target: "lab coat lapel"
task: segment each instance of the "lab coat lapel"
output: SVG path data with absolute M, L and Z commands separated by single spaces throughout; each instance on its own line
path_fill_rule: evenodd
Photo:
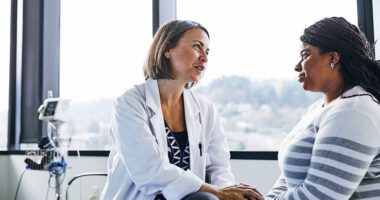
M 156 138 L 158 145 L 162 147 L 163 152 L 167 154 L 168 148 L 167 149 L 166 135 L 164 122 L 161 107 L 159 91 L 158 87 L 157 80 L 153 80 L 149 79 L 145 85 L 146 101 L 147 106 L 151 109 L 152 113 L 149 120 L 153 129 L 152 132 Z M 164 156 L 165 159 L 168 156 Z
M 199 143 L 202 142 L 201 139 L 201 129 L 200 112 L 198 104 L 191 93 L 192 92 L 185 88 L 184 93 L 184 100 L 185 118 L 188 135 L 190 147 L 190 169 L 195 173 L 197 173 L 197 169 L 195 167 L 194 163 L 198 161 L 194 160 L 196 159 L 197 155 L 200 155 Z

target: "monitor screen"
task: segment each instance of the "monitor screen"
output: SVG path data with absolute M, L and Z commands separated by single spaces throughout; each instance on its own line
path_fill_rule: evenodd
M 46 107 L 44 112 L 44 116 L 54 116 L 56 107 L 58 102 L 56 101 L 51 101 L 50 103 L 49 101 Z

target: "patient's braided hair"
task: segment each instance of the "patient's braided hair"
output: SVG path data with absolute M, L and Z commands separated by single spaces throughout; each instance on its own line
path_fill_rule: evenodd
M 380 61 L 376 61 L 374 57 L 374 46 L 370 44 L 362 32 L 357 27 L 341 17 L 331 17 L 329 18 L 325 18 L 306 28 L 303 35 L 299 38 L 303 42 L 318 47 L 321 51 L 321 53 L 332 52 L 336 52 L 340 54 L 340 64 L 341 68 L 340 71 L 342 75 L 345 86 L 354 86 L 358 85 L 362 87 L 376 98 L 378 103 L 380 99 Z

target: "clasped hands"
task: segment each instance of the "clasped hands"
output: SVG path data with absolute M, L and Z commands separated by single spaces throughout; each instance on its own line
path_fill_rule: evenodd
M 241 183 L 231 186 L 220 189 L 220 193 L 221 194 L 217 195 L 220 200 L 264 200 L 264 198 L 262 194 L 255 188 L 249 185 Z
M 264 200 L 263 196 L 257 189 L 252 186 L 245 184 L 241 183 L 231 186 L 219 189 L 218 189 L 213 186 L 209 184 L 205 183 L 201 188 L 200 191 L 209 192 L 213 194 L 219 198 L 221 200 Z

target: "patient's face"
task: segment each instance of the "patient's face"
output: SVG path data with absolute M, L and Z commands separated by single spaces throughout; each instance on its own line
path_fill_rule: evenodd
M 299 72 L 298 76 L 298 80 L 302 85 L 305 90 L 316 92 L 322 92 L 326 91 L 330 84 L 333 84 L 334 80 L 334 76 L 332 76 L 332 69 L 330 65 L 331 56 L 327 53 L 320 53 L 320 48 L 316 47 L 309 44 L 303 43 L 301 47 L 300 56 L 302 57 L 295 67 L 295 71 Z

